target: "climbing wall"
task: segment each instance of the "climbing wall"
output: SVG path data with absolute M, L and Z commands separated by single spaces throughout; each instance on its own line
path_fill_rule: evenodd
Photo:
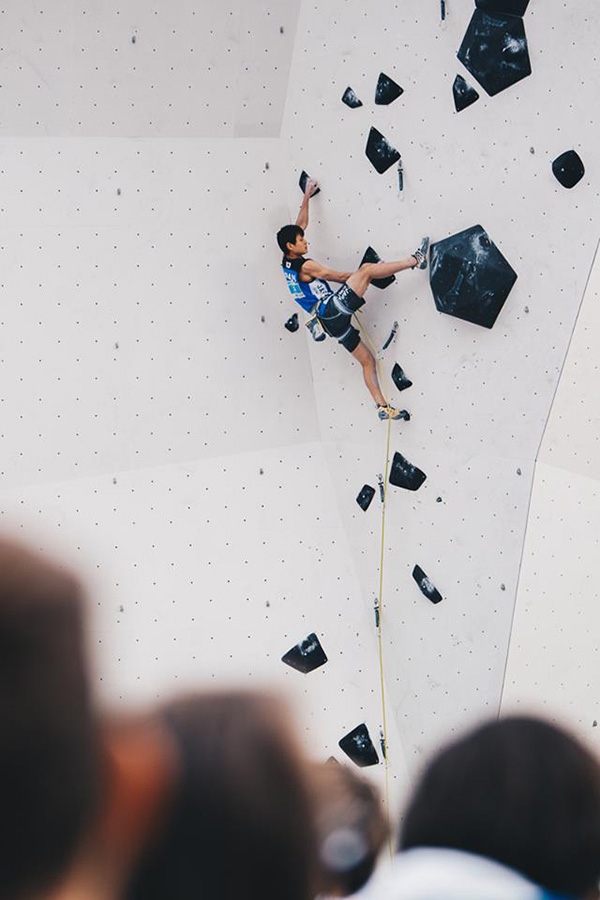
M 144 703 L 177 689 L 243 681 L 285 688 L 296 703 L 298 722 L 312 754 L 343 757 L 338 740 L 364 725 L 349 749 L 362 761 L 382 761 L 381 731 L 387 735 L 390 791 L 399 797 L 425 753 L 450 731 L 499 708 L 538 448 L 566 357 L 597 244 L 598 127 L 595 121 L 593 4 L 535 0 L 496 27 L 468 0 L 437 3 L 342 0 L 204 3 L 91 2 L 77 9 L 65 0 L 9 1 L 0 9 L 2 110 L 0 116 L 1 463 L 0 510 L 4 524 L 34 538 L 43 553 L 58 547 L 84 569 L 93 585 L 91 643 L 100 696 L 105 703 Z M 377 349 L 398 320 L 399 333 L 381 362 L 389 400 L 410 410 L 411 420 L 387 425 L 378 421 L 357 367 L 332 340 L 314 345 L 303 326 L 291 334 L 283 324 L 294 311 L 279 270 L 274 232 L 298 213 L 302 169 L 319 178 L 324 189 L 311 206 L 310 254 L 344 271 L 358 265 L 368 245 L 388 259 L 407 256 L 427 232 L 437 244 L 479 224 L 518 277 L 491 329 L 437 311 L 426 272 L 405 272 L 386 290 L 370 289 L 361 324 Z M 387 484 L 386 474 L 398 452 L 428 476 L 416 492 Z M 551 162 L 570 149 L 580 153 L 586 172 L 571 191 L 558 182 Z M 306 674 L 282 662 L 281 657 L 301 642 L 291 661 L 314 659 L 315 634 L 328 660 Z M 400 394 L 389 383 L 396 362 L 413 384 Z M 425 593 L 411 576 L 417 565 L 443 597 Z M 354 499 L 366 483 L 376 492 L 366 512 Z M 451 298 L 474 274 L 466 267 L 449 287 Z M 478 52 L 491 27 L 496 55 Z M 594 582 L 594 556 L 585 557 L 580 569 Z M 384 154 L 364 155 L 369 135 Z M 379 496 L 378 474 L 386 481 L 385 508 Z M 370 769 L 384 785 L 383 765 Z

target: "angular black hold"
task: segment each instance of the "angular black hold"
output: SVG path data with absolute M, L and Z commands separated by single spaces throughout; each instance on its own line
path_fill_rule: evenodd
M 432 603 L 437 604 L 443 599 L 442 596 L 437 589 L 432 583 L 428 577 L 418 565 L 415 565 L 412 574 L 413 579 L 416 581 L 421 591 Z
M 363 256 L 360 265 L 367 263 L 376 263 L 381 261 L 381 258 L 375 250 L 369 245 Z M 395 275 L 392 275 L 385 278 L 373 279 L 370 283 L 377 288 L 384 289 L 396 281 Z
M 316 634 L 312 633 L 282 656 L 282 662 L 295 669 L 305 674 L 309 673 L 328 662 L 328 659 Z
M 408 379 L 400 365 L 396 363 L 392 370 L 391 377 L 398 391 L 402 391 L 411 387 L 413 383 Z
M 359 767 L 367 767 L 379 764 L 379 758 L 376 750 L 372 742 L 367 726 L 363 723 L 354 729 L 339 741 L 339 746 L 346 755 Z
M 399 452 L 395 452 L 390 470 L 389 479 L 390 484 L 412 491 L 418 490 L 422 485 L 426 479 L 426 474 L 412 464 Z
M 383 72 L 380 73 L 376 88 L 375 101 L 376 105 L 389 105 L 399 97 L 405 91 L 393 80 Z
M 366 147 L 366 156 L 379 174 L 383 174 L 400 159 L 400 154 L 387 140 L 378 130 L 372 127 L 370 131 Z
M 458 113 L 471 105 L 479 99 L 479 94 L 472 86 L 471 87 L 461 75 L 457 75 L 453 84 L 453 92 L 455 108 Z
M 432 245 L 430 259 L 430 284 L 437 310 L 487 328 L 492 328 L 517 278 L 516 273 L 480 225 L 476 225 Z
M 363 106 L 362 101 L 358 97 L 353 89 L 349 85 L 346 89 L 342 97 L 342 102 L 352 109 L 358 108 Z
M 521 17 L 499 14 L 491 15 L 477 8 L 473 15 L 458 53 L 458 58 L 489 95 L 493 96 L 531 74 L 531 68 L 524 25 Z
M 299 327 L 298 316 L 299 314 L 295 313 L 285 322 L 284 326 L 287 330 L 293 333 L 297 331 Z
M 303 194 L 305 193 L 306 187 L 307 182 L 310 180 L 310 176 L 303 170 L 300 176 L 299 183 L 300 188 Z M 312 196 L 316 196 L 320 192 L 320 188 L 317 189 Z
M 583 162 L 575 150 L 565 151 L 552 162 L 552 170 L 559 183 L 566 188 L 572 188 L 580 181 L 585 173 L 585 168 Z
M 529 0 L 475 0 L 476 7 L 492 14 L 504 14 L 518 16 L 523 16 L 529 4 Z
M 366 511 L 370 505 L 373 498 L 375 494 L 375 490 L 372 486 L 365 484 L 356 498 L 356 501 L 363 511 Z

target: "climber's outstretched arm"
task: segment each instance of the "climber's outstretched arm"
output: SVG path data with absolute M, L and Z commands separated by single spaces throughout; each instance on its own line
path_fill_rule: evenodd
M 299 213 L 295 224 L 302 228 L 304 231 L 308 227 L 309 217 L 309 202 L 314 193 L 318 190 L 319 186 L 315 180 L 312 179 L 307 182 L 305 191 Z
M 352 272 L 340 272 L 329 268 L 314 260 L 310 259 L 305 262 L 303 266 L 303 272 L 313 278 L 318 278 L 336 283 L 345 283 L 352 274 Z

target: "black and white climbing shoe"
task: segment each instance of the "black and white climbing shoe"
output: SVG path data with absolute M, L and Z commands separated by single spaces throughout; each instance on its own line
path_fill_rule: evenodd
M 428 264 L 427 258 L 430 244 L 430 238 L 427 236 L 423 238 L 420 246 L 412 255 L 415 259 L 417 263 L 416 268 L 422 269 L 426 269 Z

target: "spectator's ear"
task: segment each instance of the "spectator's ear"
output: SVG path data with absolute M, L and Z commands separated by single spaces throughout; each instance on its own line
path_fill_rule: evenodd
M 106 790 L 98 822 L 96 843 L 108 866 L 113 867 L 118 878 L 126 878 L 139 856 L 159 831 L 164 820 L 179 777 L 178 753 L 171 737 L 164 727 L 149 718 L 108 723 L 105 732 Z

